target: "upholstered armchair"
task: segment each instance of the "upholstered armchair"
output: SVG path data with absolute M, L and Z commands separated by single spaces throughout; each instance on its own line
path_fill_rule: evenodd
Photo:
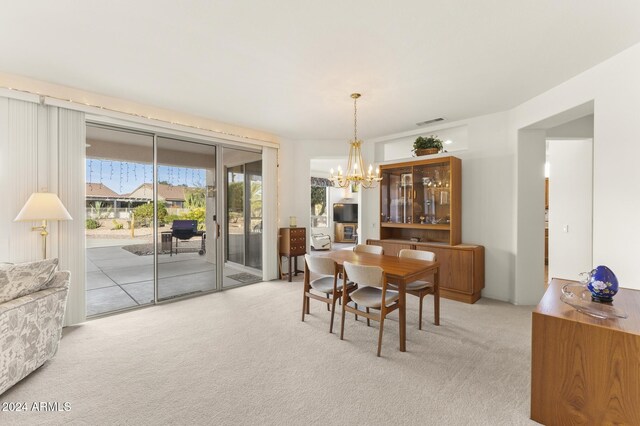
M 4 265 L 0 270 L 0 300 L 6 300 L 0 304 L 0 394 L 41 366 L 56 354 L 61 335 L 70 277 L 69 272 L 53 272 L 58 263 L 54 258 L 53 268 L 49 271 L 32 267 L 33 274 L 28 270 L 13 274 Z M 26 291 L 23 283 L 29 281 Z M 12 295 L 19 296 L 6 301 Z M 32 262 L 32 266 L 43 262 Z M 39 271 L 41 276 L 35 276 Z

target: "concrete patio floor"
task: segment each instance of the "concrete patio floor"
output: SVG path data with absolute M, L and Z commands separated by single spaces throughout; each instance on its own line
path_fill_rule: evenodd
M 91 316 L 152 303 L 154 294 L 153 283 L 153 256 L 138 256 L 122 248 L 123 245 L 87 248 L 87 275 L 86 288 L 87 316 Z M 159 299 L 163 300 L 199 292 L 207 292 L 215 289 L 216 275 L 216 265 L 207 261 L 197 253 L 181 253 L 173 256 L 165 255 L 158 255 Z M 244 283 L 228 277 L 245 271 L 225 265 L 223 273 L 223 288 Z M 260 276 L 255 282 L 262 281 Z M 124 245 L 131 243 L 123 241 Z

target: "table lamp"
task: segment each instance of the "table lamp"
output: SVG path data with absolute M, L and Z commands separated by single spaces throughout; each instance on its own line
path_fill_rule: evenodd
M 72 220 L 72 218 L 56 194 L 52 193 L 33 193 L 29 198 L 14 220 L 15 221 L 42 221 L 41 226 L 32 227 L 32 231 L 39 230 L 42 237 L 42 244 L 43 258 L 46 259 L 46 239 L 48 234 L 47 225 L 47 220 Z

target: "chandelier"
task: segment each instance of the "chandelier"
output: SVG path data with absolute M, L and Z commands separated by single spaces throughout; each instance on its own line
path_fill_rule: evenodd
M 349 141 L 349 153 L 346 173 L 344 173 L 339 165 L 337 169 L 337 174 L 334 173 L 334 169 L 330 169 L 330 177 L 329 179 L 334 187 L 346 188 L 352 185 L 359 185 L 366 189 L 375 187 L 382 179 L 379 168 L 376 168 L 374 175 L 372 165 L 370 164 L 367 172 L 364 171 L 364 164 L 361 151 L 362 141 L 357 138 L 357 99 L 361 96 L 358 92 L 350 95 L 354 100 L 354 136 L 353 140 Z

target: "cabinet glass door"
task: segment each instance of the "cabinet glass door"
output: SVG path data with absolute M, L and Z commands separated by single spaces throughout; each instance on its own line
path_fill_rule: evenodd
M 450 224 L 450 167 L 448 163 L 435 163 L 430 165 L 415 166 L 413 174 L 414 178 L 415 198 L 413 214 L 414 223 L 438 225 Z
M 413 219 L 413 177 L 411 167 L 406 168 L 390 169 L 383 172 L 382 195 L 382 206 L 381 221 L 389 223 L 412 223 Z

